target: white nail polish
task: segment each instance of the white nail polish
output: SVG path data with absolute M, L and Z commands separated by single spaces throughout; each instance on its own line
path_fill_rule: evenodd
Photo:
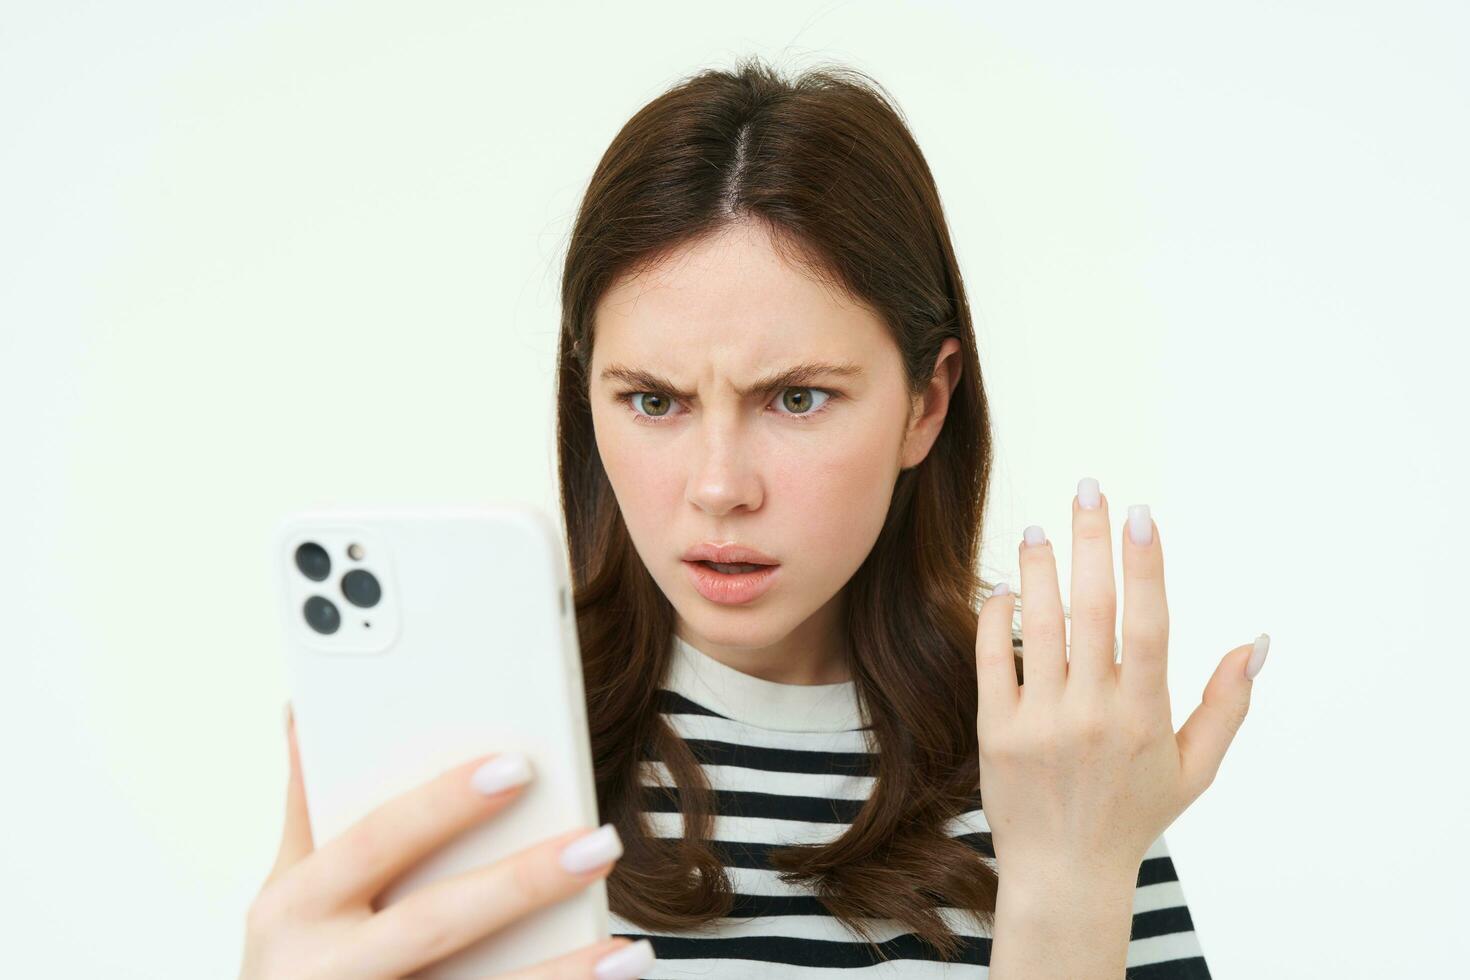
M 583 873 L 599 867 L 621 856 L 623 849 L 621 841 L 614 826 L 608 823 L 567 845 L 560 854 L 562 868 L 572 873 Z
M 504 753 L 479 766 L 472 775 L 471 782 L 474 789 L 484 795 L 491 795 L 528 782 L 532 777 L 529 759 L 521 753 Z
M 1100 489 L 1098 481 L 1093 478 L 1082 478 L 1079 482 L 1077 488 L 1077 495 L 1080 507 L 1084 509 L 1096 509 L 1100 504 Z
M 643 939 L 621 948 L 599 959 L 595 965 L 594 972 L 596 980 L 637 980 L 657 962 L 649 940 Z
M 1005 581 L 1000 581 L 995 583 L 992 589 L 992 595 L 999 595 L 1010 594 L 1011 590 L 1009 584 Z
M 1245 674 L 1247 679 L 1253 680 L 1263 667 L 1270 645 L 1270 639 L 1268 634 L 1262 633 L 1254 640 L 1254 647 L 1246 665 Z
M 1034 546 L 1043 544 L 1046 540 L 1046 536 L 1041 526 L 1037 525 L 1030 525 L 1023 531 L 1023 540 L 1027 546 Z
M 1127 527 L 1130 539 L 1137 545 L 1146 546 L 1152 542 L 1152 522 L 1149 504 L 1138 504 L 1128 507 Z

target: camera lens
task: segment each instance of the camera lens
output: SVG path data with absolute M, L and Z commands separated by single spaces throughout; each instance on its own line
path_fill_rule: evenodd
M 306 576 L 314 581 L 324 581 L 330 573 L 331 563 L 328 554 L 324 548 L 313 542 L 307 542 L 300 545 L 295 551 L 295 563 L 299 570 Z
M 312 596 L 305 603 L 303 609 L 306 620 L 313 630 L 323 634 L 332 634 L 340 627 L 341 617 L 336 605 L 326 598 L 319 596 Z
M 343 593 L 350 602 L 359 607 L 368 608 L 377 604 L 381 597 L 381 589 L 378 580 L 369 572 L 363 569 L 355 569 L 343 576 L 341 584 Z

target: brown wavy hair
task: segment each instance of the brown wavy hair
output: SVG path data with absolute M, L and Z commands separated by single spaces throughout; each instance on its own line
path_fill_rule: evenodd
M 637 111 L 619 131 L 595 168 L 575 220 L 562 273 L 557 388 L 558 465 L 601 818 L 616 825 L 626 850 L 606 881 L 611 909 L 647 930 L 682 930 L 731 913 L 731 885 L 708 841 L 715 802 L 699 763 L 658 712 L 654 679 L 665 677 L 674 625 L 674 611 L 634 549 L 597 451 L 588 392 L 596 303 L 610 285 L 738 219 L 762 222 L 787 260 L 871 305 L 890 327 L 913 396 L 924 391 L 945 337 L 959 338 L 963 368 L 941 431 L 923 462 L 899 473 L 884 526 L 867 558 L 849 581 L 845 623 L 852 678 L 877 748 L 875 789 L 845 833 L 830 843 L 776 848 L 770 859 L 785 881 L 806 883 L 826 909 L 870 943 L 862 917 L 897 919 L 949 960 L 960 948 L 937 906 L 969 910 L 991 927 L 998 884 L 987 834 L 978 846 L 945 835 L 945 821 L 978 805 L 976 644 L 978 600 L 990 590 L 975 570 L 992 455 L 989 419 L 966 296 L 933 177 L 894 100 L 878 83 L 859 71 L 829 64 L 788 79 L 753 57 L 728 70 L 706 70 L 686 77 Z M 685 837 L 655 838 L 642 813 L 645 794 L 665 791 L 639 783 L 641 758 L 661 759 L 674 779 Z

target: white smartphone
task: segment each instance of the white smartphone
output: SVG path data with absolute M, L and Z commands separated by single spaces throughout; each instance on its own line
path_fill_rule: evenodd
M 477 754 L 520 750 L 530 757 L 536 777 L 509 806 L 430 855 L 393 883 L 374 907 L 381 908 L 432 881 L 484 866 L 554 834 L 599 824 L 579 651 L 564 552 L 546 516 L 536 508 L 509 505 L 406 508 L 346 508 L 294 512 L 277 523 L 272 554 L 305 792 L 313 837 L 319 847 L 380 804 Z M 494 932 L 415 975 L 436 980 L 487 976 L 527 966 L 609 938 L 605 884 L 601 878 L 568 898 Z

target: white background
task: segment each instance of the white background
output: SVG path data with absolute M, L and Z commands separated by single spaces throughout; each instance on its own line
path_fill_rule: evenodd
M 739 4 L 7 4 L 0 20 L 0 368 L 4 773 L 1 972 L 11 976 L 225 977 L 237 970 L 244 911 L 275 854 L 287 765 L 280 723 L 285 690 L 264 536 L 284 509 L 320 502 L 555 502 L 552 385 L 558 275 L 573 212 L 599 155 L 632 112 L 687 73 L 755 52 L 790 70 L 831 60 L 868 71 L 896 95 L 937 177 L 971 296 L 999 447 L 983 573 L 1013 580 L 1023 526 L 1047 527 L 1067 576 L 1070 500 L 1079 476 L 1098 477 L 1119 530 L 1129 503 L 1150 503 L 1167 553 L 1175 724 L 1182 724 L 1223 652 L 1269 631 L 1273 649 L 1218 781 L 1167 833 L 1208 962 L 1218 978 L 1429 976 L 1453 972 L 1466 957 L 1465 618 L 1466 277 L 1470 265 L 1469 18 L 1462 4 L 1332 2 L 939 4 L 754 2 Z

